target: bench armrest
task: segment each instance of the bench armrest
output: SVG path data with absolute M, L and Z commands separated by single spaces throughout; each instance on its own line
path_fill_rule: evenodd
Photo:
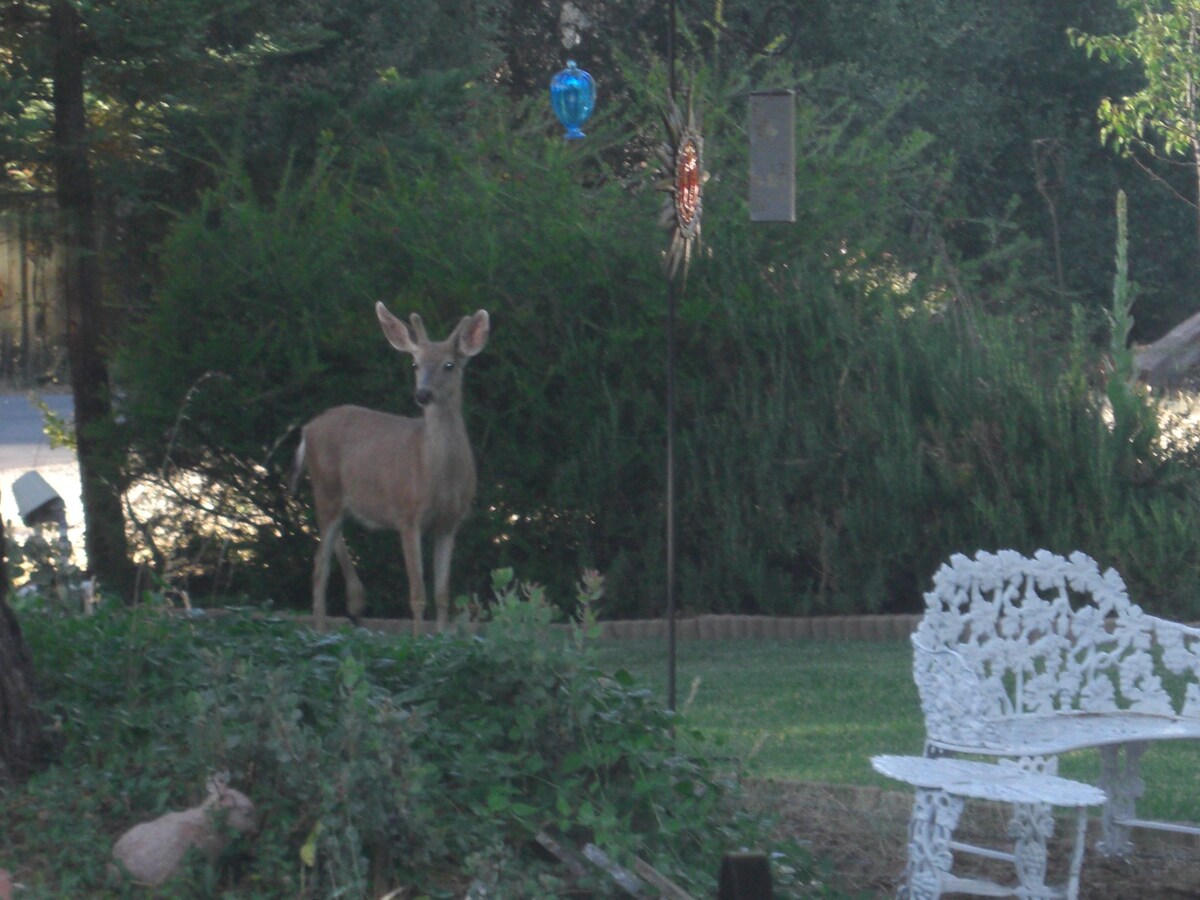
M 932 741 L 961 745 L 984 745 L 995 740 L 994 727 L 988 720 L 1000 712 L 989 699 L 982 680 L 960 653 L 948 647 L 930 647 L 922 642 L 918 632 L 910 637 L 914 652 L 914 679 L 917 686 L 925 722 L 927 738 Z

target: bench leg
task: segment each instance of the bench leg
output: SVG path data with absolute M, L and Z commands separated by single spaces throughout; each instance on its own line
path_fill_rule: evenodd
M 943 882 L 954 864 L 950 843 L 964 806 L 964 801 L 941 790 L 919 788 L 916 792 L 913 809 L 909 824 L 909 843 L 905 885 L 899 895 L 908 900 L 936 900 L 941 894 Z
M 1100 748 L 1100 786 L 1109 798 L 1102 811 L 1102 838 L 1096 849 L 1105 856 L 1128 855 L 1133 849 L 1130 826 L 1121 823 L 1136 819 L 1136 802 L 1144 794 L 1144 782 L 1140 775 L 1140 758 L 1146 747 L 1145 742 L 1135 742 L 1122 745 L 1109 745 Z M 1124 747 L 1124 766 L 1121 760 L 1121 748 Z

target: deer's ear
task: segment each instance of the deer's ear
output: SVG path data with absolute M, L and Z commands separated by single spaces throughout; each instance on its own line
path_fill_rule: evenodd
M 472 316 L 463 318 L 457 330 L 457 346 L 459 351 L 463 356 L 472 357 L 482 351 L 487 342 L 490 332 L 490 320 L 487 311 L 480 309 Z
M 408 328 L 404 322 L 388 311 L 382 302 L 377 302 L 375 309 L 383 331 L 389 342 L 394 348 L 403 352 L 415 353 L 416 347 Z

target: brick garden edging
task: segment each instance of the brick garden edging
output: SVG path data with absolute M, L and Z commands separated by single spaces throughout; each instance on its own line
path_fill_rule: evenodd
M 798 639 L 887 641 L 906 640 L 915 629 L 920 619 L 917 615 L 819 616 L 811 617 L 787 617 L 732 615 L 700 615 L 676 620 L 676 633 L 679 640 L 752 638 L 782 640 Z M 619 620 L 601 622 L 601 638 L 665 638 L 667 634 L 667 619 Z

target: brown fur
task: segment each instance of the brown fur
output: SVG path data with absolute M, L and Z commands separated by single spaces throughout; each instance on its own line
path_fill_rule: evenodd
M 242 833 L 253 831 L 256 823 L 253 804 L 245 795 L 227 786 L 227 779 L 215 776 L 208 784 L 209 794 L 202 804 L 186 811 L 168 813 L 154 820 L 138 824 L 125 833 L 116 843 L 113 850 L 114 859 L 136 882 L 149 885 L 160 885 L 177 873 L 187 851 L 195 848 L 215 858 L 228 843 L 228 829 Z
M 448 622 L 450 564 L 456 534 L 473 501 L 477 478 L 473 453 L 462 416 L 462 381 L 465 364 L 484 348 L 491 325 L 484 309 L 462 319 L 446 341 L 429 342 L 419 316 L 412 314 L 410 328 L 377 303 L 376 311 L 387 339 L 398 350 L 413 355 L 417 373 L 416 397 L 424 412 L 420 418 L 403 417 L 351 405 L 335 407 L 319 415 L 305 426 L 293 469 L 293 487 L 305 468 L 310 476 L 320 543 L 313 566 L 313 622 L 319 630 L 326 625 L 326 593 L 331 557 L 336 557 L 344 577 L 349 616 L 356 621 L 365 608 L 364 592 L 341 533 L 347 514 L 369 527 L 394 530 L 400 533 L 408 580 L 414 632 L 418 634 L 426 603 L 421 541 L 425 534 L 433 537 L 434 589 L 438 629 L 444 628 Z

